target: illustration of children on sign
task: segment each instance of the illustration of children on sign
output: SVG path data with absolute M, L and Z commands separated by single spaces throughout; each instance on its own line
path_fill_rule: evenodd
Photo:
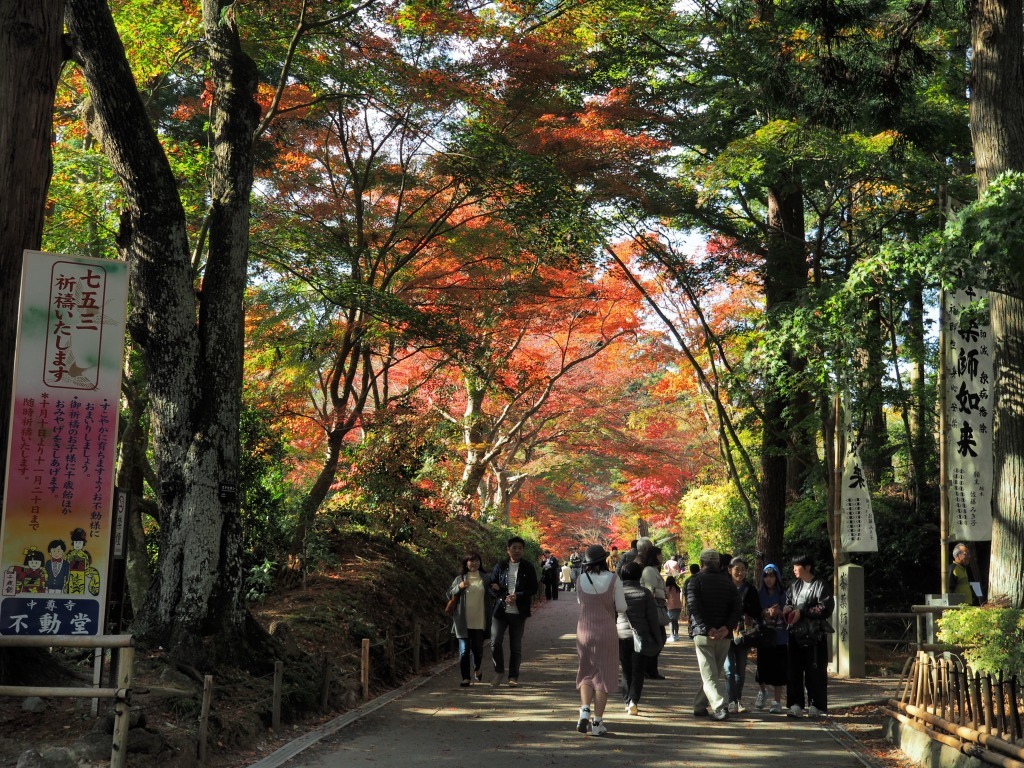
M 47 593 L 65 594 L 70 571 L 69 565 L 65 558 L 67 547 L 65 542 L 60 539 L 54 539 L 47 547 L 50 557 L 45 566 L 45 584 Z
M 92 558 L 89 552 L 84 548 L 87 540 L 86 532 L 81 528 L 76 528 L 71 533 L 72 550 L 67 553 L 66 559 L 70 568 L 66 589 L 68 594 L 85 594 L 86 590 L 95 597 L 99 594 L 100 586 L 100 580 L 98 570 L 92 566 Z
M 5 574 L 3 594 L 8 595 L 19 593 L 45 593 L 45 574 L 43 568 L 44 556 L 40 550 L 31 547 L 24 550 L 24 561 L 22 566 L 10 566 Z

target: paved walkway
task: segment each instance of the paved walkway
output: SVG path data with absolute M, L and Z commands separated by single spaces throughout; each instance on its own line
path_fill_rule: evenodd
M 644 766 L 651 768 L 726 766 L 733 768 L 863 768 L 865 762 L 847 750 L 820 723 L 756 711 L 751 707 L 757 689 L 750 666 L 745 697 L 751 711 L 720 723 L 692 716 L 692 699 L 700 679 L 692 644 L 687 640 L 667 645 L 659 667 L 668 680 L 646 682 L 639 717 L 627 717 L 615 696 L 604 716 L 610 733 L 598 738 L 575 731 L 579 702 L 575 684 L 576 669 L 575 630 L 578 607 L 573 594 L 564 592 L 560 599 L 541 606 L 527 624 L 519 689 L 492 688 L 488 656 L 483 683 L 462 689 L 457 664 L 365 716 L 345 719 L 348 724 L 285 763 L 296 768 L 460 766 L 586 766 L 590 768 Z M 830 707 L 839 708 L 883 699 L 892 693 L 892 681 L 829 681 Z

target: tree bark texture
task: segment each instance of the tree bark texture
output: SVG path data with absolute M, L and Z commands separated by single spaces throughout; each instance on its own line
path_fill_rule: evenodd
M 131 264 L 131 312 L 128 328 L 141 351 L 150 385 L 154 462 L 161 533 L 159 566 L 146 601 L 136 619 L 136 630 L 194 664 L 206 665 L 209 653 L 237 646 L 222 640 L 243 635 L 246 624 L 241 592 L 241 526 L 237 496 L 219 493 L 220 482 L 237 483 L 243 340 L 243 295 L 246 277 L 253 135 L 260 112 L 254 100 L 257 81 L 254 64 L 241 50 L 229 3 L 205 0 L 203 12 L 215 101 L 211 123 L 211 203 L 207 268 L 199 292 L 193 283 L 185 216 L 169 164 L 147 116 L 106 2 L 95 0 L 68 0 L 67 22 L 90 90 L 97 134 L 125 192 L 127 209 L 123 213 L 117 247 Z
M 806 408 L 793 406 L 803 402 L 798 392 L 779 383 L 777 377 L 768 375 L 765 382 L 764 422 L 762 426 L 761 462 L 762 474 L 759 496 L 759 509 L 755 548 L 764 555 L 766 562 L 777 562 L 782 553 L 787 494 L 793 480 L 789 468 L 790 462 L 802 461 L 801 457 L 814 448 L 813 439 L 806 445 L 799 445 L 802 438 L 795 437 L 793 429 L 795 415 L 802 422 Z M 787 184 L 769 189 L 768 224 L 769 230 L 764 271 L 765 307 L 769 327 L 778 327 L 783 315 L 792 308 L 807 282 L 802 193 L 798 178 L 794 175 Z M 791 372 L 800 370 L 801 361 L 788 350 L 783 353 L 784 363 Z M 800 448 L 799 454 L 794 453 L 795 444 Z
M 47 196 L 52 169 L 51 145 L 53 130 L 53 109 L 59 75 L 65 59 L 63 32 L 64 0 L 0 0 L 0 467 L 6 467 L 7 438 L 10 418 L 13 365 L 16 342 L 23 249 L 40 249 Z M 0 499 L 3 495 L 5 472 L 0 470 Z
M 994 384 L 994 498 L 992 552 L 989 573 L 989 596 L 1007 596 L 1012 607 L 1024 608 L 1024 437 L 1024 307 L 1020 294 L 1024 279 L 1024 268 L 1018 268 L 1015 285 L 990 287 Z M 1021 0 L 977 0 L 972 7 L 972 55 L 970 120 L 979 191 L 983 195 L 992 180 L 1005 170 L 1024 171 L 1024 7 Z
M 990 183 L 1001 173 L 1008 170 L 1024 171 L 1024 55 L 1024 13 L 1021 0 L 977 0 L 973 4 L 970 121 L 979 192 L 984 192 Z
M 991 315 L 994 343 L 994 393 L 996 402 L 993 432 L 995 462 L 992 552 L 989 570 L 989 597 L 1007 597 L 1011 607 L 1024 608 L 1024 301 L 1017 297 L 999 293 L 990 293 Z

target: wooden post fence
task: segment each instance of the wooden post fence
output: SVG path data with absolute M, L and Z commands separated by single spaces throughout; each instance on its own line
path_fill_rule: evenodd
M 113 699 L 115 720 L 111 751 L 110 768 L 123 768 L 126 764 L 130 701 L 134 662 L 134 638 L 129 635 L 68 636 L 43 635 L 39 636 L 0 636 L 0 648 L 22 647 L 27 648 L 46 648 L 57 647 L 80 648 L 122 648 L 118 661 L 116 687 L 111 688 L 89 687 L 12 686 L 0 686 L 0 696 L 34 696 L 45 697 L 102 698 Z
M 370 659 L 370 641 L 367 637 L 362 640 L 361 653 L 361 660 L 360 679 L 362 687 L 362 695 L 364 701 L 368 701 L 370 697 L 369 695 Z

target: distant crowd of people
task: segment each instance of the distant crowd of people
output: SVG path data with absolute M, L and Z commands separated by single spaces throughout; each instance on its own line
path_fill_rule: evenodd
M 478 553 L 467 554 L 447 596 L 459 598 L 453 616 L 453 631 L 459 640 L 462 687 L 482 680 L 483 640 L 490 635 L 494 686 L 518 686 L 522 656 L 522 640 L 533 597 L 543 583 L 546 600 L 558 600 L 559 592 L 574 591 L 580 607 L 576 638 L 579 663 L 576 684 L 581 698 L 576 730 L 600 736 L 608 731 L 603 719 L 610 696 L 619 694 L 627 715 L 637 715 L 646 680 L 664 680 L 657 661 L 666 643 L 681 641 L 680 622 L 685 619 L 701 673 L 701 685 L 694 695 L 693 715 L 721 721 L 747 710 L 743 700 L 749 651 L 756 647 L 756 708 L 792 717 L 819 716 L 827 712 L 827 637 L 834 601 L 830 583 L 816 577 L 812 559 L 804 554 L 792 559 L 793 582 L 786 588 L 778 565 L 765 565 L 759 588 L 749 580 L 747 561 L 706 548 L 685 575 L 678 554 L 662 562 L 662 550 L 649 539 L 634 540 L 626 553 L 594 544 L 561 562 L 549 551 L 541 556 L 538 569 L 523 559 L 525 544 L 519 536 L 507 541 L 506 556 L 488 573 Z M 504 650 L 506 631 L 509 645 L 507 668 Z

